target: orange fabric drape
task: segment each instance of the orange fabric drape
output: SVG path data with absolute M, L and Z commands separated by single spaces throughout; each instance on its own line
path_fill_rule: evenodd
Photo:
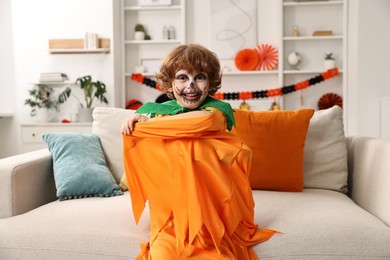
M 142 249 L 137 259 L 258 259 L 250 246 L 267 240 L 276 232 L 268 229 L 259 229 L 253 221 L 254 215 L 254 203 L 247 176 L 251 161 L 251 150 L 231 133 L 226 131 L 225 117 L 217 109 L 213 114 L 203 117 L 187 119 L 162 120 L 136 124 L 135 129 L 130 136 L 123 136 L 124 146 L 124 160 L 127 180 L 130 192 L 134 216 L 137 224 L 148 199 L 150 210 L 150 241 L 142 245 Z

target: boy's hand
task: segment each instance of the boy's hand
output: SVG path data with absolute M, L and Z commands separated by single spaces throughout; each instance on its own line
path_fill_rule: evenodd
M 134 128 L 136 122 L 146 122 L 150 121 L 150 118 L 146 116 L 139 114 L 134 114 L 125 121 L 122 125 L 121 130 L 122 134 L 129 135 Z

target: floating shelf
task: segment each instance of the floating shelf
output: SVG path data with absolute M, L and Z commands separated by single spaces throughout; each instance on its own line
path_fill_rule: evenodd
M 0 118 L 9 117 L 13 117 L 14 114 L 12 113 L 4 113 L 0 112 Z
M 164 10 L 180 10 L 181 8 L 181 6 L 179 5 L 171 5 L 167 6 L 129 6 L 124 8 L 125 11 L 147 11 Z
M 84 48 L 84 39 L 49 39 L 49 53 L 54 54 L 75 54 L 102 53 L 109 53 L 110 51 L 110 40 L 106 38 L 100 38 L 99 41 L 99 48 L 93 49 L 88 49 Z
M 78 83 L 67 81 L 61 82 L 57 82 L 52 81 L 48 82 L 33 82 L 29 84 L 36 85 L 42 85 L 59 86 L 65 86 L 69 85 L 71 86 L 75 85 L 74 86 L 78 85 Z

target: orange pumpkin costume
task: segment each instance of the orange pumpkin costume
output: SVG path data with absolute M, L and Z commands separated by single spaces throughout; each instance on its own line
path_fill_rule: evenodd
M 258 228 L 254 221 L 254 203 L 248 177 L 251 160 L 251 151 L 239 138 L 226 130 L 226 120 L 223 113 L 214 108 L 214 113 L 203 117 L 187 119 L 159 120 L 136 124 L 135 128 L 129 136 L 123 135 L 125 168 L 135 220 L 138 224 L 147 200 L 150 208 L 150 241 L 141 245 L 142 250 L 136 259 L 168 260 L 173 259 L 258 259 L 251 246 L 268 240 L 276 231 Z

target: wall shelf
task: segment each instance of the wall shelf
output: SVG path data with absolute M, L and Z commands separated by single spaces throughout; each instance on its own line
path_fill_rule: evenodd
M 100 38 L 99 41 L 99 45 L 98 43 L 99 48 L 93 49 L 88 49 L 84 48 L 84 39 L 49 39 L 49 53 L 52 54 L 82 54 L 105 53 L 109 53 L 110 51 L 110 40 L 106 38 Z
M 53 82 L 33 82 L 29 84 L 34 85 L 42 85 L 59 86 L 74 85 L 78 85 L 74 82 L 68 82 L 70 81 L 61 82 L 55 82 L 51 81 Z
M 165 10 L 181 10 L 181 6 L 179 5 L 172 5 L 168 6 L 132 6 L 124 7 L 124 10 L 127 11 L 148 11 Z
M 12 113 L 1 113 L 0 111 L 0 119 L 3 118 L 8 117 L 12 117 L 15 115 Z

